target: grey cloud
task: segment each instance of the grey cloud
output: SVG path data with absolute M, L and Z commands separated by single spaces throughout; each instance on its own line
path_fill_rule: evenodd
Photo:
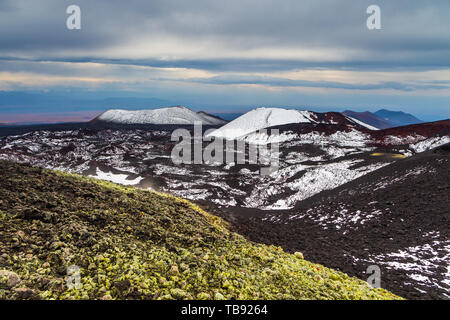
M 12 11 L 16 8 L 11 0 L 0 0 L 0 10 L 4 12 Z
M 85 63 L 89 62 L 109 65 L 132 66 L 142 66 L 160 68 L 187 68 L 207 70 L 212 71 L 257 72 L 284 71 L 296 69 L 333 69 L 348 70 L 371 71 L 375 70 L 398 71 L 406 70 L 413 71 L 433 70 L 446 68 L 450 68 L 450 59 L 431 58 L 426 61 L 417 61 L 412 57 L 408 58 L 387 60 L 377 59 L 372 60 L 356 59 L 348 61 L 316 61 L 285 59 L 238 58 L 229 58 L 213 59 L 209 58 L 197 59 L 114 59 L 91 57 L 47 57 L 28 59 L 30 58 L 19 58 L 4 56 L 0 56 L 0 61 L 11 62 L 18 62 L 13 66 L 9 66 L 8 69 L 23 70 L 28 70 L 19 62 L 56 62 Z M 56 66 L 46 66 L 50 69 L 59 69 Z M 37 66 L 32 69 L 39 69 Z
M 265 68 L 282 69 L 306 68 L 310 67 L 391 68 L 396 66 L 433 68 L 450 66 L 450 4 L 449 0 L 419 1 L 398 0 L 394 1 L 380 0 L 376 1 L 382 8 L 382 31 L 368 31 L 365 27 L 365 10 L 372 0 L 351 1 L 315 0 L 235 0 L 221 1 L 199 0 L 105 1 L 77 0 L 82 9 L 82 31 L 68 32 L 65 28 L 65 8 L 74 1 L 46 0 L 33 2 L 22 0 L 4 1 L 0 3 L 0 54 L 5 57 L 28 57 L 46 59 L 75 56 L 77 52 L 88 52 L 90 57 L 78 59 L 102 59 L 96 52 L 100 49 L 121 47 L 131 39 L 138 39 L 144 36 L 156 39 L 162 37 L 187 40 L 194 44 L 202 40 L 210 40 L 218 46 L 243 51 L 255 49 L 303 48 L 355 52 L 342 60 L 318 61 L 314 58 L 304 61 L 275 59 L 270 60 L 254 58 L 248 59 L 206 59 L 200 56 L 195 60 L 185 58 L 182 51 L 173 53 L 178 58 L 173 61 L 161 61 L 150 52 L 147 60 L 131 60 L 126 54 L 120 59 L 110 60 L 111 63 L 190 67 L 205 69 L 231 70 L 249 65 L 248 69 L 261 70 Z
M 296 80 L 272 77 L 256 76 L 226 75 L 207 78 L 193 78 L 182 80 L 185 81 L 206 84 L 219 84 L 223 85 L 244 84 L 255 84 L 279 87 L 299 87 L 322 88 L 327 88 L 351 90 L 371 90 L 390 89 L 402 91 L 412 91 L 420 89 L 424 90 L 437 89 L 449 89 L 450 86 L 423 83 L 421 84 L 408 84 L 397 82 L 383 82 L 375 84 L 351 84 L 339 82 L 321 81 Z

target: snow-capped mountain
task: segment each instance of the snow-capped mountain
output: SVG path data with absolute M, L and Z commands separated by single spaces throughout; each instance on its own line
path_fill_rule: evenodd
M 176 106 L 174 107 L 170 107 L 157 109 L 129 111 L 129 110 L 112 109 L 105 112 L 92 121 L 95 123 L 99 123 L 130 124 L 158 124 L 167 125 L 171 124 L 182 125 L 191 125 L 197 122 L 199 122 L 205 125 L 221 125 L 226 123 L 226 121 L 218 117 L 202 112 L 195 112 L 186 107 L 180 106 Z
M 259 108 L 252 110 L 211 133 L 210 136 L 220 137 L 231 140 L 262 129 L 291 123 L 309 123 L 316 122 L 313 113 L 308 111 L 290 110 L 278 108 Z
M 349 125 L 358 125 L 370 130 L 378 130 L 378 129 L 351 117 L 343 116 L 341 114 L 332 112 L 326 113 L 318 113 L 305 110 L 298 110 L 278 108 L 268 108 L 262 107 L 250 111 L 209 134 L 210 136 L 219 137 L 229 140 L 239 139 L 249 134 L 266 128 L 270 128 L 290 124 L 328 124 L 332 125 L 337 124 L 341 124 L 345 122 Z

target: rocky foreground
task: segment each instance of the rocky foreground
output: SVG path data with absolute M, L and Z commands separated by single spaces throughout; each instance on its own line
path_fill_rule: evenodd
M 302 253 L 288 254 L 278 247 L 251 243 L 241 236 L 229 231 L 225 222 L 185 200 L 162 194 L 125 187 L 89 178 L 36 168 L 0 160 L 0 299 L 399 299 L 387 290 L 370 288 L 366 282 L 304 260 Z

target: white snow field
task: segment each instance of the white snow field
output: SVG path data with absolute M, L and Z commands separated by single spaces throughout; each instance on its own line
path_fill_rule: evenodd
M 98 117 L 97 120 L 107 122 L 119 124 L 180 124 L 191 125 L 197 122 L 199 122 L 204 125 L 219 125 L 224 124 L 227 122 L 218 118 L 217 118 L 203 112 L 196 112 L 182 106 L 171 107 L 148 110 L 139 110 L 133 111 L 116 109 L 112 109 L 105 112 Z

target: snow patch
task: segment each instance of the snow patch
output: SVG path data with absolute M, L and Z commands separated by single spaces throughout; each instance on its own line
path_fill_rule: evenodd
M 379 129 L 375 127 L 363 122 L 352 117 L 346 116 L 346 118 L 347 118 L 354 122 L 371 130 L 379 130 Z
M 450 143 L 450 136 L 444 136 L 440 137 L 433 137 L 410 145 L 409 147 L 417 153 L 423 152 L 444 145 L 448 143 Z
M 89 175 L 89 177 L 91 177 L 112 182 L 124 185 L 136 185 L 140 183 L 144 178 L 142 177 L 138 177 L 132 180 L 128 179 L 129 175 L 127 174 L 115 174 L 111 172 L 104 172 L 100 169 L 97 166 L 96 170 L 96 174 L 94 175 Z

